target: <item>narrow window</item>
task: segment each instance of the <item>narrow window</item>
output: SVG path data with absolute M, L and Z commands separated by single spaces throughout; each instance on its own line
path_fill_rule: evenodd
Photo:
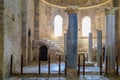
M 88 37 L 88 36 L 91 31 L 91 18 L 87 16 L 85 16 L 82 20 L 82 36 L 84 37 Z
M 62 21 L 62 17 L 60 15 L 56 15 L 54 21 L 54 35 L 57 36 L 62 36 L 62 23 L 63 25 Z

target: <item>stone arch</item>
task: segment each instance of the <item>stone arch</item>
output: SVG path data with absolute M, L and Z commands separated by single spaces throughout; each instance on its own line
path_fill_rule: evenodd
M 48 55 L 49 50 L 48 52 L 49 48 L 48 45 L 44 44 L 41 44 L 39 48 L 39 53 L 41 61 L 47 61 L 48 59 L 47 57 Z

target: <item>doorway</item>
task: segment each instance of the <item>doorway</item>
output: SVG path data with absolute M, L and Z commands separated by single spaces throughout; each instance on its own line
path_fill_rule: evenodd
M 39 52 L 41 61 L 47 61 L 48 49 L 45 45 L 43 45 L 39 48 Z

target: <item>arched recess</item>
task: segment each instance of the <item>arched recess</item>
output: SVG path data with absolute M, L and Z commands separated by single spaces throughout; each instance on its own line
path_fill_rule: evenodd
M 41 61 L 47 61 L 48 59 L 47 60 L 48 52 L 48 47 L 45 45 L 41 45 L 39 48 L 39 53 Z
M 62 36 L 62 32 L 63 24 L 63 20 L 61 16 L 60 15 L 56 15 L 54 19 L 54 35 L 57 36 Z
M 88 36 L 91 31 L 91 18 L 89 16 L 85 16 L 82 20 L 82 37 L 88 37 Z

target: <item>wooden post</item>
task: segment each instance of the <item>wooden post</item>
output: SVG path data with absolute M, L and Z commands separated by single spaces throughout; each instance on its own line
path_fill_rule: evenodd
M 102 75 L 102 56 L 100 54 L 100 75 Z
M 108 56 L 106 56 L 106 76 L 108 72 L 107 73 L 108 63 Z
M 48 55 L 48 76 L 50 73 L 50 55 Z
M 80 55 L 78 55 L 78 75 L 80 75 Z
M 10 75 L 12 75 L 12 68 L 13 56 L 11 54 L 10 65 Z
M 38 58 L 39 62 L 39 75 L 41 72 L 41 63 L 40 59 L 41 61 L 40 55 L 39 53 L 39 60 Z
M 83 55 L 83 77 L 85 74 L 85 55 Z
M 21 55 L 21 76 L 23 73 L 23 55 Z
M 118 54 L 116 57 L 116 75 L 119 75 L 119 68 L 118 70 L 119 65 L 117 64 L 119 64 L 118 59 Z
M 61 66 L 61 55 L 59 55 L 59 74 L 60 76 Z

